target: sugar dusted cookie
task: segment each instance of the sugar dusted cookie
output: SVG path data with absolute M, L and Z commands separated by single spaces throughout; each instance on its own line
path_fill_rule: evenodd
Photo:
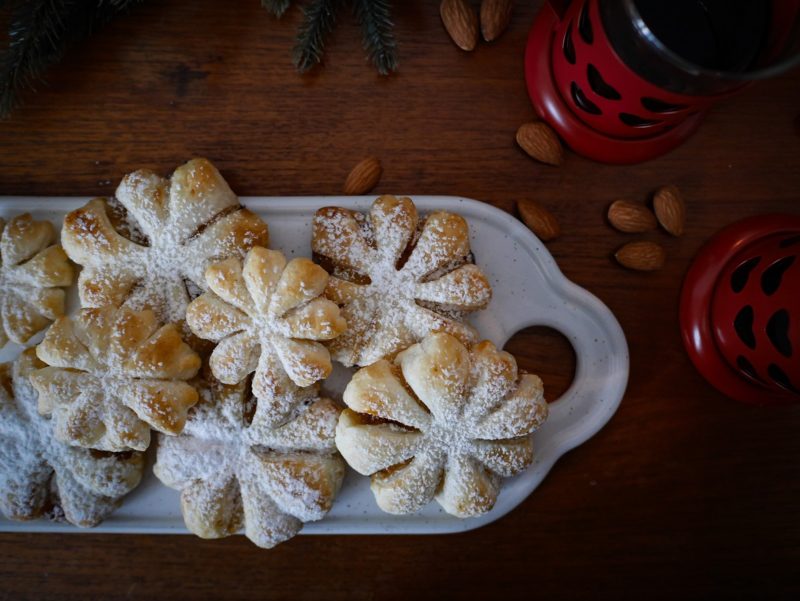
M 469 262 L 471 256 L 468 225 L 462 217 L 451 213 L 435 212 L 420 220 L 415 206 L 410 199 L 384 195 L 375 201 L 367 217 L 359 213 L 338 207 L 329 207 L 318 210 L 313 221 L 312 248 L 319 262 L 333 274 L 325 295 L 342 307 L 342 315 L 348 324 L 348 331 L 328 344 L 333 358 L 346 365 L 367 365 L 381 358 L 390 356 L 434 332 L 448 332 L 466 344 L 477 340 L 477 333 L 462 321 L 465 314 L 486 307 L 491 297 L 491 287 L 479 268 Z
M 196 298 L 187 309 L 187 323 L 195 335 L 217 343 L 209 362 L 215 377 L 225 384 L 237 384 L 255 371 L 252 387 L 265 418 L 275 424 L 284 422 L 307 400 L 317 393 L 310 387 L 330 374 L 332 367 L 329 352 L 319 341 L 330 340 L 341 334 L 346 326 L 337 305 L 321 296 L 330 278 L 323 268 L 304 258 L 295 258 L 287 263 L 282 253 L 255 246 L 243 260 L 233 258 L 211 265 L 206 272 L 206 283 L 210 291 Z
M 106 451 L 146 450 L 150 443 L 150 427 L 169 434 L 180 434 L 185 422 L 187 410 L 199 400 L 196 390 L 188 381 L 195 376 L 201 364 L 200 358 L 182 339 L 179 329 L 173 324 L 161 325 L 151 311 L 136 312 L 126 308 L 83 309 L 71 317 L 62 317 L 53 324 L 36 350 L 38 357 L 49 365 L 31 374 L 31 382 L 39 394 L 39 412 L 53 417 L 55 438 L 68 444 Z
M 0 316 L 2 323 L 0 330 L 0 347 L 10 340 L 23 345 L 64 313 L 65 292 L 64 288 L 71 285 L 74 277 L 72 268 L 63 249 L 58 245 L 53 243 L 56 238 L 55 230 L 49 221 L 36 221 L 27 213 L 15 217 L 6 224 L 4 219 L 0 219 Z
M 0 367 L 0 510 L 7 518 L 15 520 L 31 520 L 46 514 L 82 527 L 94 526 L 103 520 L 118 507 L 123 497 L 137 486 L 141 478 L 144 461 L 142 453 L 132 452 L 119 454 L 99 452 L 71 446 L 57 439 L 53 421 L 37 412 L 37 393 L 28 380 L 30 373 L 43 365 L 36 357 L 32 348 L 22 354 L 13 365 L 4 363 Z
M 105 199 L 95 199 L 66 216 L 62 233 L 62 243 L 69 257 L 83 267 L 78 283 L 82 307 L 124 306 L 135 310 L 152 309 L 160 321 L 181 322 L 195 287 L 204 288 L 204 271 L 209 262 L 232 256 L 241 257 L 254 245 L 266 245 L 268 241 L 267 226 L 255 215 L 243 207 L 215 167 L 206 159 L 195 159 L 176 169 L 169 181 L 145 169 L 126 175 L 116 191 L 116 199 L 124 210 L 120 218 Z
M 247 398 L 245 384 L 224 385 L 211 379 L 199 384 L 202 399 L 192 410 L 183 433 L 176 437 L 160 437 L 154 473 L 164 484 L 181 492 L 181 508 L 187 528 L 202 538 L 219 538 L 234 534 L 243 529 L 246 536 L 259 547 L 272 547 L 298 534 L 304 522 L 321 519 L 328 512 L 341 485 L 344 474 L 344 463 L 335 450 L 334 431 L 340 410 L 328 399 L 316 399 L 296 419 L 274 428 L 257 400 Z
M 449 513 L 458 517 L 477 516 L 490 510 L 496 501 L 502 478 L 517 474 L 531 464 L 533 457 L 532 434 L 544 421 L 548 413 L 540 380 L 536 375 L 518 373 L 515 358 L 488 342 L 480 342 L 469 349 L 449 334 L 434 334 L 397 355 L 394 361 L 381 360 L 358 371 L 345 390 L 344 400 L 348 407 L 340 417 L 336 433 L 336 444 L 348 464 L 361 474 L 372 475 L 371 487 L 379 506 L 386 512 L 400 514 L 418 511 L 434 498 Z

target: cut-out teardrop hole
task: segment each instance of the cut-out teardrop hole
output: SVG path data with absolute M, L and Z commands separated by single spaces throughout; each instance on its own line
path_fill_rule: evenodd
M 593 102 L 587 98 L 585 94 L 576 82 L 572 82 L 570 90 L 574 103 L 580 108 L 588 113 L 595 115 L 599 115 L 603 113 L 600 108 Z
M 553 402 L 562 396 L 571 385 L 575 375 L 576 357 L 573 347 L 567 338 L 560 331 L 544 326 L 534 326 L 515 332 L 503 349 L 516 357 L 519 371 L 537 374 L 543 380 L 545 399 L 549 402 Z
M 789 312 L 785 309 L 780 309 L 773 314 L 768 321 L 766 328 L 766 333 L 772 344 L 779 353 L 785 357 L 789 358 L 792 354 L 792 344 L 789 338 L 789 331 L 790 319 Z
M 612 100 L 617 100 L 621 99 L 620 93 L 613 87 L 605 81 L 597 68 L 590 63 L 587 67 L 587 76 L 590 86 L 595 93 L 604 98 Z
M 585 2 L 580 13 L 578 21 L 578 30 L 581 37 L 586 44 L 593 44 L 593 31 L 591 22 L 588 13 L 590 2 Z
M 744 373 L 751 378 L 762 383 L 763 381 L 759 376 L 751 362 L 743 356 L 739 355 L 736 360 L 738 369 Z
M 619 114 L 619 119 L 626 125 L 633 127 L 646 127 L 662 123 L 658 120 L 648 119 L 632 114 L 623 112 Z
M 753 257 L 744 262 L 735 269 L 731 275 L 731 288 L 735 293 L 739 293 L 745 288 L 751 272 L 757 266 L 761 259 L 761 257 Z
M 786 390 L 800 395 L 800 390 L 793 384 L 786 373 L 776 364 L 770 364 L 768 367 L 768 373 L 771 379 L 779 386 Z
M 784 273 L 788 270 L 794 262 L 796 257 L 792 255 L 781 258 L 776 261 L 762 272 L 761 279 L 761 286 L 765 295 L 770 296 L 776 292 L 780 287 Z
M 563 43 L 563 52 L 566 59 L 569 63 L 574 65 L 576 61 L 576 56 L 574 44 L 572 38 L 572 24 L 570 24 L 567 29 L 565 35 Z
M 754 311 L 751 305 L 746 305 L 739 311 L 734 320 L 734 328 L 740 340 L 750 349 L 755 349 L 756 345 L 756 339 L 753 331 Z
M 800 244 L 800 235 L 796 235 L 785 239 L 778 244 L 781 249 Z
M 641 105 L 648 111 L 658 113 L 672 113 L 686 108 L 686 105 L 669 103 L 652 97 L 641 97 Z

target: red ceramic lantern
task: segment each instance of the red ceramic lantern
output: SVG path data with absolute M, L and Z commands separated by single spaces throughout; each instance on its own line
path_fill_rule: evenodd
M 784 215 L 749 218 L 727 227 L 711 239 L 699 252 L 686 276 L 681 297 L 680 316 L 684 343 L 691 359 L 704 377 L 723 393 L 739 401 L 765 403 L 800 402 L 800 217 Z
M 574 152 L 607 163 L 635 163 L 662 154 L 684 141 L 699 125 L 706 111 L 716 102 L 743 88 L 750 81 L 776 74 L 800 61 L 800 0 L 593 0 L 551 1 L 544 4 L 532 28 L 527 45 L 525 67 L 529 95 L 538 114 L 552 125 Z

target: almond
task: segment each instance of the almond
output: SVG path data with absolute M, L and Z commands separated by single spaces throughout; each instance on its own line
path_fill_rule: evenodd
M 477 14 L 466 0 L 442 0 L 440 7 L 440 15 L 445 28 L 453 41 L 460 49 L 471 52 L 477 44 L 479 33 L 479 22 Z
M 480 11 L 480 20 L 481 30 L 484 40 L 490 42 L 496 39 L 501 35 L 508 25 L 510 21 L 514 2 L 513 0 L 482 0 Z
M 662 227 L 669 233 L 674 236 L 681 236 L 684 231 L 686 219 L 686 209 L 683 197 L 679 189 L 673 185 L 660 187 L 655 193 L 653 202 L 655 214 Z
M 656 216 L 644 205 L 624 200 L 617 200 L 611 204 L 608 210 L 608 219 L 612 226 L 621 232 L 630 233 L 640 233 L 655 229 L 657 226 Z
M 522 200 L 517 202 L 517 209 L 524 223 L 543 241 L 549 241 L 559 236 L 561 232 L 558 222 L 552 213 L 534 201 L 530 200 Z
M 658 243 L 647 241 L 628 242 L 615 252 L 615 259 L 622 265 L 630 269 L 641 271 L 652 271 L 660 269 L 664 264 L 666 257 L 664 249 Z
M 556 134 L 548 125 L 543 122 L 532 122 L 521 125 L 516 134 L 516 140 L 519 145 L 528 155 L 537 160 L 544 163 L 557 166 L 563 162 L 564 154 L 563 148 Z
M 344 194 L 351 195 L 357 195 L 364 194 L 368 192 L 377 185 L 382 174 L 382 167 L 380 161 L 376 158 L 370 157 L 363 160 L 356 165 L 347 176 L 343 189 Z

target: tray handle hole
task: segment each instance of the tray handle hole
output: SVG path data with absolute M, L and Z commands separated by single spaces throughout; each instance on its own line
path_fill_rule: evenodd
M 545 399 L 549 404 L 557 400 L 570 388 L 575 376 L 576 358 L 574 348 L 567 338 L 558 330 L 545 326 L 533 326 L 517 331 L 506 343 L 504 350 L 512 354 L 516 359 L 519 371 L 537 374 L 543 380 Z

